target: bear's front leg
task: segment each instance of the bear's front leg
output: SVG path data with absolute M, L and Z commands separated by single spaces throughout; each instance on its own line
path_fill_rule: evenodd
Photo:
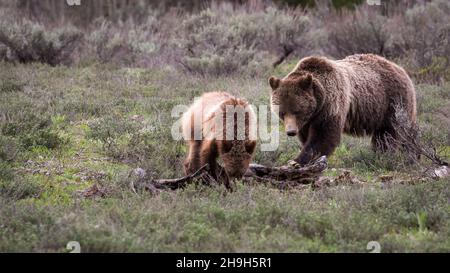
M 335 149 L 339 145 L 341 136 L 341 131 L 340 126 L 336 125 L 332 123 L 328 122 L 317 125 L 310 126 L 308 137 L 300 154 L 295 160 L 298 163 L 303 166 L 323 155 L 327 156 L 331 154 Z
M 184 162 L 184 170 L 186 175 L 189 175 L 195 173 L 198 169 L 202 167 L 201 162 L 200 154 L 202 145 L 202 141 L 198 140 L 192 140 L 187 142 L 188 148 L 188 154 Z
M 200 153 L 200 158 L 201 166 L 203 166 L 207 164 L 209 165 L 209 172 L 211 176 L 215 179 L 217 179 L 217 156 L 218 158 L 217 146 L 215 142 L 215 140 L 208 140 L 203 142 L 202 145 Z

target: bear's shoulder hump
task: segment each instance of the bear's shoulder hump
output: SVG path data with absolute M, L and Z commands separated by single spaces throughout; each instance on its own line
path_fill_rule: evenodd
M 297 67 L 300 71 L 301 70 L 313 72 L 322 72 L 322 73 L 326 72 L 330 72 L 334 70 L 333 66 L 332 61 L 324 57 L 316 56 L 310 56 L 312 57 L 307 57 L 301 60 L 298 65 Z

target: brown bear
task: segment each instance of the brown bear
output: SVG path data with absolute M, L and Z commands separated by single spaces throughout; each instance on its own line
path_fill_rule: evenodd
M 342 60 L 333 60 L 323 57 L 314 56 L 303 58 L 289 74 L 282 79 L 274 77 L 269 77 L 269 83 L 272 89 L 271 96 L 271 106 L 283 122 L 288 136 L 298 136 L 303 146 L 301 153 L 295 160 L 299 164 L 303 165 L 322 155 L 330 155 L 339 144 L 342 132 L 356 136 L 371 135 L 373 148 L 382 150 L 386 148 L 387 140 L 397 137 L 394 126 L 396 109 L 402 108 L 411 123 L 416 123 L 416 98 L 413 83 L 403 68 L 384 58 L 373 54 L 359 54 L 349 56 Z
M 229 179 L 242 177 L 248 168 L 250 162 L 255 151 L 256 143 L 256 116 L 253 110 L 247 101 L 235 97 L 225 92 L 210 92 L 204 94 L 196 101 L 191 106 L 183 115 L 182 120 L 182 129 L 183 137 L 188 146 L 188 154 L 184 164 L 186 174 L 191 174 L 203 166 L 208 163 L 210 168 L 210 171 L 214 178 L 218 178 L 217 169 L 217 158 L 222 161 L 224 169 Z

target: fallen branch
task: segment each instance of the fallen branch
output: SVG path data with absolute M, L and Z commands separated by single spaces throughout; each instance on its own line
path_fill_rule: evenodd
M 180 178 L 170 179 L 154 179 L 149 182 L 150 185 L 157 189 L 173 189 L 171 190 L 182 188 L 186 186 L 189 183 L 196 179 L 200 179 L 204 183 L 208 185 L 217 184 L 219 183 L 213 178 L 209 172 L 207 164 L 198 169 L 195 173 Z
M 420 165 L 420 157 L 423 156 L 431 161 L 435 165 L 444 170 L 450 165 L 439 154 L 434 144 L 430 141 L 427 143 L 423 142 L 420 137 L 421 133 L 420 129 L 417 124 L 410 121 L 404 108 L 400 105 L 395 107 L 395 117 L 393 121 L 396 130 L 395 137 L 388 135 L 384 136 L 389 144 L 393 147 L 387 147 L 393 151 L 397 147 L 401 147 L 402 149 L 410 159 Z
M 305 184 L 311 184 L 318 180 L 321 175 L 327 168 L 327 160 L 325 156 L 322 156 L 310 164 L 303 167 L 293 166 L 269 167 L 257 164 L 250 164 L 249 169 L 244 176 L 244 179 L 248 180 L 249 178 L 253 178 L 260 182 L 268 183 L 279 188 L 287 188 Z
M 295 166 L 269 167 L 257 164 L 250 164 L 249 169 L 242 179 L 247 182 L 255 181 L 269 184 L 278 188 L 284 188 L 293 187 L 304 184 L 311 184 L 315 183 L 327 167 L 327 161 L 325 155 L 308 165 L 303 167 Z M 229 179 L 222 167 L 218 166 L 218 171 L 216 175 L 217 179 L 211 174 L 207 164 L 194 173 L 180 178 L 168 179 L 146 179 L 144 171 L 140 169 L 134 173 L 142 181 L 145 189 L 152 192 L 156 192 L 167 189 L 173 190 L 182 188 L 195 180 L 199 180 L 206 185 L 218 185 L 223 184 L 228 190 L 232 190 L 231 184 Z M 136 192 L 134 183 L 130 187 Z

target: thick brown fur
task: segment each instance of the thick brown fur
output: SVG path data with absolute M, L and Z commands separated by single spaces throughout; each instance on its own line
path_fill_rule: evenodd
M 373 54 L 360 54 L 349 56 L 342 60 L 335 61 L 324 57 L 308 57 L 300 60 L 292 72 L 282 79 L 271 77 L 268 81 L 272 88 L 271 99 L 272 109 L 279 108 L 278 114 L 284 122 L 288 135 L 297 135 L 304 146 L 296 161 L 301 164 L 306 164 L 318 156 L 331 154 L 339 144 L 342 133 L 358 136 L 371 135 L 374 148 L 383 150 L 386 146 L 386 134 L 395 138 L 395 110 L 400 106 L 405 110 L 411 122 L 416 123 L 416 97 L 413 83 L 403 68 L 384 58 Z
M 182 121 L 182 126 L 183 136 L 188 146 L 189 151 L 184 164 L 186 174 L 192 174 L 205 164 L 209 164 L 213 176 L 217 177 L 216 171 L 218 158 L 222 160 L 224 169 L 229 178 L 241 178 L 248 168 L 256 147 L 256 116 L 247 101 L 235 97 L 225 92 L 211 92 L 203 94 L 196 102 L 195 101 L 183 116 Z M 225 111 L 233 111 L 238 109 L 244 110 L 243 115 L 233 114 L 231 118 Z M 227 128 L 231 130 L 227 136 Z M 242 126 L 239 131 L 238 126 Z

